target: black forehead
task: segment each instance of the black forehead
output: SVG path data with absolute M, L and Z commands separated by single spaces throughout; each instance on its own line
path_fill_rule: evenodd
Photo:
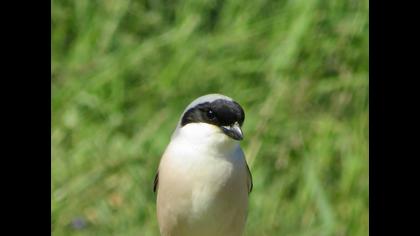
M 211 102 L 207 102 L 201 103 L 187 110 L 184 114 L 181 121 L 181 127 L 189 123 L 195 123 L 202 122 L 216 125 L 218 126 L 231 125 L 237 122 L 242 126 L 245 116 L 243 109 L 237 102 L 224 99 L 218 99 Z M 215 115 L 215 119 L 210 119 L 206 116 L 210 109 Z

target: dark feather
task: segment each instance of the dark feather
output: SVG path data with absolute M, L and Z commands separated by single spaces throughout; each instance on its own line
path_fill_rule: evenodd
M 248 185 L 249 183 L 248 189 L 249 187 L 249 193 L 251 193 L 253 188 L 253 181 L 251 172 L 247 163 L 246 165 L 248 172 L 249 176 L 249 180 Z
M 159 172 L 158 170 L 155 176 L 153 190 L 153 192 L 156 192 L 158 186 Z

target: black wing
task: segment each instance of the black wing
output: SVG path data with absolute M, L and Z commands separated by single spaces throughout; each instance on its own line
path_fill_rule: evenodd
M 246 166 L 248 171 L 249 176 L 248 183 L 249 192 L 250 194 L 253 188 L 253 183 L 252 176 L 251 172 L 247 163 L 246 162 Z
M 156 192 L 158 186 L 159 172 L 158 170 L 155 176 L 153 190 L 153 192 Z

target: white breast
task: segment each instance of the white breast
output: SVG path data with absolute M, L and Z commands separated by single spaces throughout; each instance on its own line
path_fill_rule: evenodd
M 158 211 L 159 224 L 164 226 L 160 228 L 164 236 L 166 231 L 169 235 L 240 235 L 245 224 L 248 196 L 246 180 L 247 176 L 245 160 L 238 143 L 228 138 L 222 133 L 217 134 L 218 130 L 213 130 L 213 127 L 206 126 L 194 127 L 195 129 L 201 128 L 200 134 L 212 134 L 205 136 L 197 137 L 196 132 L 192 132 L 193 126 L 189 129 L 183 130 L 183 134 L 173 139 L 168 147 L 162 160 L 159 170 Z

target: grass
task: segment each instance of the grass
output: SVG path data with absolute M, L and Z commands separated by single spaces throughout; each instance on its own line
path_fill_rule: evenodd
M 231 96 L 244 107 L 246 114 L 243 147 L 254 178 L 254 189 L 251 195 L 246 235 L 368 235 L 368 1 L 323 1 L 319 0 L 243 1 L 142 1 L 112 0 L 103 1 L 53 0 L 52 5 L 52 128 L 51 132 L 52 162 L 52 235 L 159 235 L 155 211 L 155 196 L 152 190 L 153 179 L 160 157 L 185 106 L 198 96 L 216 92 Z

